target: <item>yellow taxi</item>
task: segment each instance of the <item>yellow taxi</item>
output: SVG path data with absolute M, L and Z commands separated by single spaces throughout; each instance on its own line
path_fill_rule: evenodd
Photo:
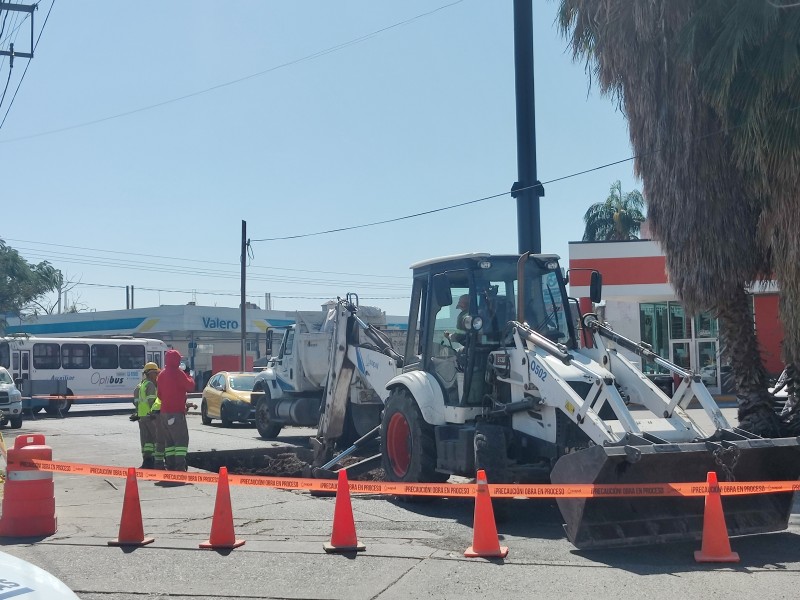
M 212 376 L 203 391 L 200 411 L 202 423 L 209 426 L 213 419 L 219 419 L 224 427 L 230 426 L 234 422 L 254 422 L 255 416 L 254 408 L 251 404 L 251 394 L 257 373 L 251 372 L 232 372 L 222 371 Z

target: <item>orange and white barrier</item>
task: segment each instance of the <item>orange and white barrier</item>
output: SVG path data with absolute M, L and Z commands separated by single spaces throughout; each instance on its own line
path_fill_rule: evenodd
M 0 521 L 0 537 L 33 537 L 53 535 L 57 529 L 53 473 L 44 469 L 32 469 L 22 466 L 36 461 L 49 462 L 52 457 L 52 448 L 46 446 L 43 433 L 16 436 L 14 447 L 7 450 L 7 477 L 5 482 Z

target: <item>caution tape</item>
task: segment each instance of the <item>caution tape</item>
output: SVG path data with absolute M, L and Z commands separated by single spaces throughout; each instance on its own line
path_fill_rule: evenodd
M 101 395 L 40 395 L 26 396 L 22 399 L 30 399 L 45 400 L 55 402 L 66 400 L 72 401 L 79 400 L 93 400 L 98 402 L 107 401 L 113 401 L 117 402 L 121 400 L 130 400 L 133 404 L 133 398 L 131 394 L 122 394 L 118 395 L 110 394 L 103 394 Z
M 553 498 L 558 499 L 640 497 L 689 497 L 704 496 L 710 492 L 706 482 L 684 483 L 610 485 L 598 484 L 548 484 L 532 485 L 488 484 L 490 496 L 501 498 Z M 348 481 L 350 492 L 364 494 L 451 497 L 473 497 L 477 490 L 477 484 L 449 484 L 405 483 L 374 481 Z M 35 459 L 16 460 L 8 464 L 10 468 L 22 470 L 38 470 L 66 474 L 127 478 L 128 468 Z M 228 474 L 229 484 L 233 485 L 302 491 L 333 492 L 337 490 L 337 481 L 311 478 L 285 478 L 251 475 L 234 475 Z M 749 482 L 719 482 L 718 488 L 721 495 L 748 495 L 770 493 L 782 493 L 800 491 L 800 481 L 753 481 Z M 217 485 L 219 475 L 212 473 L 182 472 L 143 469 L 136 469 L 137 480 L 176 482 Z

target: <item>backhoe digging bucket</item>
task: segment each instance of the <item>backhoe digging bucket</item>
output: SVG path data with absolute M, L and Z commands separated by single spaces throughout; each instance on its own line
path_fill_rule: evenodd
M 797 438 L 730 441 L 605 447 L 596 446 L 564 456 L 558 460 L 551 474 L 553 484 L 629 484 L 705 482 L 709 471 L 715 471 L 720 482 L 773 481 L 796 481 L 800 475 L 800 446 Z M 657 496 L 653 497 L 558 499 L 568 539 L 578 548 L 588 549 L 702 539 L 704 497 Z M 721 497 L 729 536 L 778 531 L 787 528 L 793 501 L 793 492 Z

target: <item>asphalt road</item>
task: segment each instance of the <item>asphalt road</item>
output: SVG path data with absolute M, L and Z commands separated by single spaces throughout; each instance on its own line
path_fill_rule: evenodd
M 207 598 L 379 599 L 412 598 L 504 599 L 529 596 L 583 598 L 627 596 L 638 598 L 726 598 L 752 596 L 794 599 L 800 566 L 800 519 L 797 502 L 789 531 L 731 540 L 742 561 L 733 565 L 696 564 L 692 553 L 699 545 L 687 543 L 604 551 L 578 551 L 566 540 L 555 503 L 541 500 L 513 500 L 503 506 L 497 525 L 502 544 L 511 548 L 505 560 L 465 559 L 462 551 L 472 543 L 473 501 L 465 499 L 437 500 L 425 503 L 409 503 L 378 496 L 352 496 L 358 538 L 368 549 L 357 556 L 325 555 L 321 545 L 330 539 L 334 499 L 281 490 L 231 487 L 235 534 L 247 544 L 229 553 L 198 550 L 198 544 L 209 537 L 216 489 L 205 484 L 166 489 L 145 481 L 138 484 L 145 534 L 156 539 L 154 544 L 131 551 L 107 546 L 107 540 L 117 537 L 125 480 L 55 474 L 58 533 L 40 540 L 2 540 L 2 550 L 36 564 L 60 578 L 85 600 L 119 600 Z M 139 466 L 137 427 L 127 419 L 128 409 L 80 406 L 63 419 L 50 417 L 25 421 L 22 430 L 2 430 L 9 446 L 17 433 L 42 432 L 55 460 L 118 466 Z M 191 414 L 190 450 L 218 450 L 304 443 L 311 430 L 286 429 L 274 443 L 261 440 L 254 428 L 243 425 L 230 428 L 201 426 L 199 414 Z M 731 409 L 724 412 L 733 421 Z

